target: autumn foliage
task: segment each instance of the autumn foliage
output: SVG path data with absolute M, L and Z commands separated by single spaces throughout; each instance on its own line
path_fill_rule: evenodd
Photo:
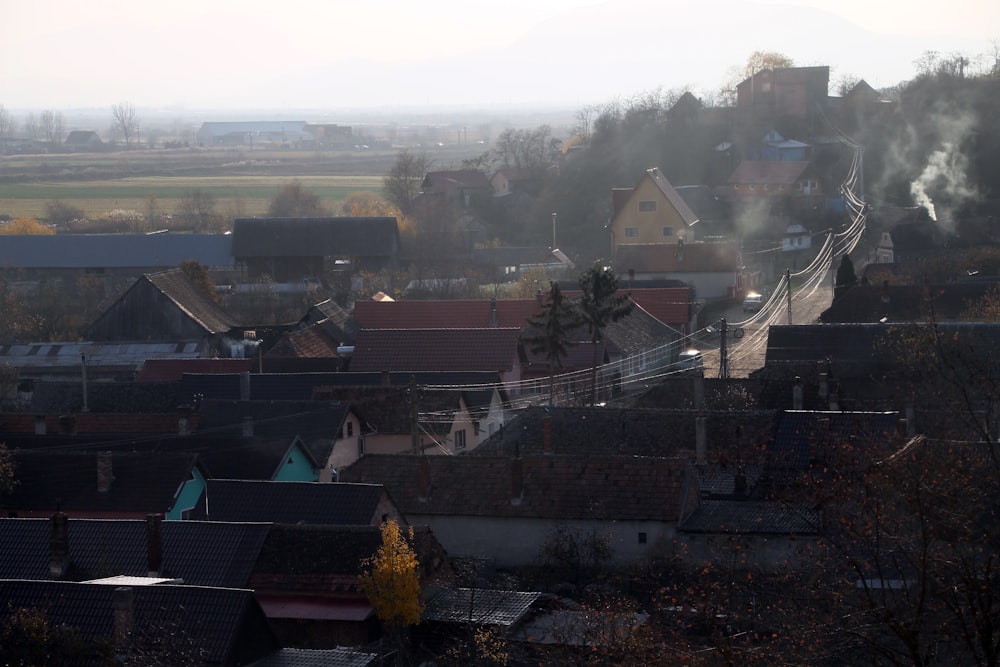
M 360 578 L 363 588 L 379 619 L 389 627 L 400 630 L 419 622 L 423 611 L 420 583 L 418 573 L 419 561 L 410 543 L 414 537 L 412 527 L 405 536 L 399 525 L 393 520 L 386 520 L 381 527 L 382 543 L 375 555 L 366 561 L 366 569 Z

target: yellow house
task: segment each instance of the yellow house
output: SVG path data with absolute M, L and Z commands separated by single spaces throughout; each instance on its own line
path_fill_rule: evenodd
M 698 221 L 697 217 L 661 172 L 656 168 L 648 169 L 634 189 L 613 189 L 614 213 L 610 226 L 612 258 L 616 258 L 619 245 L 664 244 L 676 245 L 679 240 L 693 240 L 693 227 Z

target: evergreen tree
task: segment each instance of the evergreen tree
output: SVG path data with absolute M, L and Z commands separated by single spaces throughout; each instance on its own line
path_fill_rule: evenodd
M 631 312 L 634 306 L 628 294 L 618 295 L 618 279 L 611 269 L 595 265 L 580 277 L 579 283 L 583 293 L 580 304 L 581 322 L 586 325 L 593 348 L 593 360 L 591 373 L 590 405 L 596 404 L 597 388 L 597 369 L 598 361 L 597 352 L 599 344 L 603 341 L 603 332 L 608 324 L 621 320 Z
M 554 404 L 554 375 L 557 369 L 562 369 L 562 361 L 568 354 L 568 347 L 574 343 L 570 340 L 570 331 L 581 322 L 575 307 L 564 296 L 558 283 L 550 280 L 550 289 L 547 302 L 543 304 L 541 312 L 529 319 L 532 332 L 521 337 L 532 353 L 541 354 L 547 361 L 549 381 L 549 405 Z
M 853 264 L 848 255 L 846 254 L 842 256 L 841 263 L 837 271 L 834 292 L 834 298 L 835 300 L 852 287 L 858 283 Z

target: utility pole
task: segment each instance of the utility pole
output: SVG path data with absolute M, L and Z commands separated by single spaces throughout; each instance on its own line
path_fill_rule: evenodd
M 727 323 L 725 318 L 722 318 L 719 323 L 720 339 L 720 356 L 719 379 L 729 379 L 729 369 L 727 347 Z
M 415 380 L 415 376 L 411 376 L 406 391 L 407 400 L 409 405 L 410 412 L 412 453 L 417 455 L 421 453 L 418 417 L 417 406 L 420 392 Z
M 785 275 L 786 283 L 787 315 L 787 321 L 788 325 L 793 325 L 792 312 L 792 294 L 790 278 L 790 269 L 786 269 Z
M 557 213 L 553 211 L 552 216 L 552 250 L 556 250 L 558 248 L 557 243 L 556 229 L 557 229 L 556 223 L 557 219 Z

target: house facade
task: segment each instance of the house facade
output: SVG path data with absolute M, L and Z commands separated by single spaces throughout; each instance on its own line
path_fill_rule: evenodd
M 380 480 L 412 524 L 428 525 L 449 555 L 488 556 L 500 567 L 538 563 L 544 544 L 560 531 L 570 539 L 596 540 L 608 547 L 611 561 L 618 564 L 634 563 L 643 558 L 665 553 L 676 534 L 678 519 L 693 511 L 698 502 L 697 485 L 687 483 L 688 463 L 677 459 L 598 456 L 588 458 L 544 456 L 520 458 L 486 457 L 429 457 L 403 456 L 366 456 L 344 471 L 341 479 L 354 482 Z
M 805 119 L 812 118 L 816 113 L 816 109 L 825 106 L 828 96 L 830 67 L 826 66 L 804 67 L 761 69 L 737 85 L 737 112 L 752 114 L 756 118 L 787 117 Z
M 618 272 L 626 272 L 637 280 L 673 279 L 691 286 L 696 299 L 711 300 L 733 298 L 747 288 L 745 271 L 739 246 L 734 243 L 687 243 L 680 240 L 673 244 L 653 244 L 620 246 L 615 265 Z
M 694 227 L 698 221 L 697 217 L 658 168 L 648 169 L 635 188 L 613 190 L 614 215 L 609 226 L 612 258 L 616 260 L 620 248 L 629 245 L 675 244 L 680 240 L 694 241 Z

